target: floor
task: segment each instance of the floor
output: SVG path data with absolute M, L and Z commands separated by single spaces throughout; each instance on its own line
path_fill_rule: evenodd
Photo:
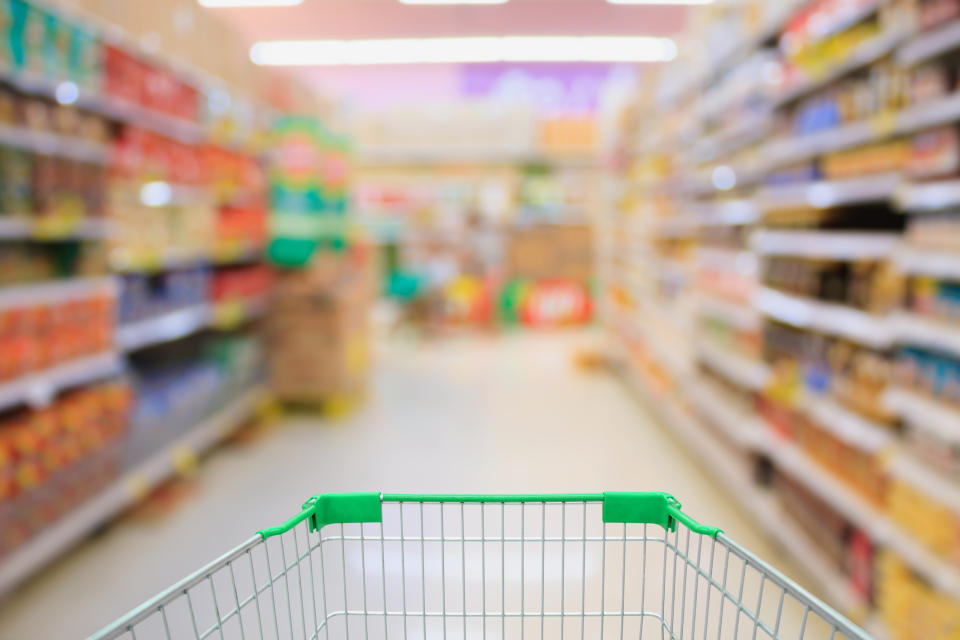
M 265 526 L 277 524 L 297 512 L 305 497 L 317 492 L 371 490 L 414 493 L 591 492 L 606 490 L 665 490 L 681 498 L 686 511 L 703 522 L 719 526 L 744 545 L 794 576 L 796 568 L 757 534 L 729 498 L 666 432 L 650 419 L 616 379 L 605 374 L 578 370 L 573 364 L 575 351 L 597 341 L 599 336 L 587 332 L 452 338 L 423 345 L 407 340 L 385 344 L 378 352 L 373 390 L 365 409 L 332 423 L 306 416 L 289 417 L 253 445 L 222 448 L 203 465 L 196 479 L 196 494 L 162 519 L 125 519 L 64 557 L 0 605 L 0 638 L 82 638 Z

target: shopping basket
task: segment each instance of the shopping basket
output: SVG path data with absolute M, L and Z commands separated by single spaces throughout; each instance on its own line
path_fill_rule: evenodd
M 540 638 L 870 638 L 867 633 L 717 529 L 701 525 L 684 513 L 676 499 L 666 493 L 608 493 L 573 495 L 463 495 L 325 494 L 312 497 L 295 517 L 280 526 L 266 529 L 92 636 L 97 639 L 238 639 Z

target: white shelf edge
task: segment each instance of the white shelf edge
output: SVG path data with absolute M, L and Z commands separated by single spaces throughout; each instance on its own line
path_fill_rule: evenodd
M 859 204 L 887 201 L 900 189 L 901 177 L 900 173 L 883 173 L 869 176 L 838 180 L 817 180 L 768 186 L 758 190 L 758 207 L 764 211 L 773 211 L 785 209 L 809 207 L 823 209 L 842 205 Z
M 893 253 L 892 258 L 898 269 L 903 273 L 910 275 L 924 275 L 936 278 L 951 279 L 960 279 L 960 252 L 947 251 L 938 249 L 930 249 L 906 245 L 902 245 Z
M 814 78 L 810 78 L 793 87 L 788 88 L 773 98 L 772 102 L 775 107 L 780 107 L 831 83 L 835 80 L 859 68 L 870 64 L 881 58 L 895 49 L 908 35 L 908 30 L 901 25 L 891 28 L 888 32 L 880 34 L 857 46 L 847 58 L 824 73 Z
M 22 404 L 38 407 L 46 406 L 56 394 L 65 389 L 101 379 L 120 373 L 123 367 L 119 354 L 111 351 L 99 354 L 87 356 L 53 366 L 47 369 L 26 374 L 16 379 L 0 384 L 0 410 L 10 408 Z
M 956 324 L 937 319 L 925 318 L 920 314 L 904 311 L 899 311 L 890 316 L 891 327 L 899 343 L 935 349 L 960 357 L 960 323 Z
M 64 157 L 79 161 L 100 164 L 107 164 L 109 160 L 109 149 L 107 145 L 45 131 L 32 130 L 22 126 L 15 126 L 0 124 L 0 144 L 41 155 Z
M 750 237 L 750 245 L 759 255 L 778 256 L 791 256 L 813 258 L 827 258 L 841 260 L 856 260 L 883 259 L 889 257 L 900 243 L 900 234 L 884 232 L 854 232 L 829 230 L 801 231 L 759 230 L 752 233 Z
M 154 345 L 172 341 L 182 338 L 197 332 L 209 326 L 211 321 L 211 307 L 207 304 L 199 304 L 138 321 L 119 325 L 116 331 L 116 342 L 119 348 L 128 352 Z
M 186 449 L 198 454 L 205 451 L 221 440 L 252 414 L 258 401 L 264 392 L 263 388 L 257 387 L 248 391 L 213 415 L 197 425 L 189 432 L 116 480 L 97 495 L 84 502 L 55 522 L 47 526 L 45 530 L 16 550 L 0 564 L 0 595 L 10 592 L 20 582 L 127 507 L 136 503 L 143 490 L 155 487 L 174 475 L 176 471 L 174 452 Z
M 694 378 L 687 381 L 685 386 L 691 402 L 701 415 L 701 419 L 712 423 L 722 430 L 728 438 L 740 447 L 750 449 L 757 449 L 762 439 L 761 433 L 762 425 L 750 414 L 730 405 L 724 398 L 723 394 L 713 384 L 706 380 Z
M 916 183 L 903 183 L 894 194 L 894 201 L 899 209 L 910 212 L 918 213 L 939 211 L 960 205 L 960 180 L 953 179 Z M 960 119 L 960 100 L 958 102 L 958 108 L 954 119 Z M 956 97 L 960 99 L 960 93 Z
M 849 339 L 860 344 L 876 348 L 887 348 L 893 344 L 893 334 L 891 324 L 886 316 L 871 314 L 854 308 L 786 293 L 762 286 L 754 297 L 754 304 L 764 314 L 779 321 L 799 328 L 812 330 Z
M 0 309 L 15 307 L 50 303 L 63 302 L 69 299 L 87 297 L 97 294 L 102 294 L 113 296 L 117 294 L 119 285 L 116 278 L 111 276 L 90 277 L 43 281 L 7 287 L 0 287 Z
M 903 387 L 891 387 L 884 393 L 882 401 L 887 408 L 897 414 L 913 428 L 927 430 L 938 437 L 960 443 L 960 409 L 956 409 L 933 398 Z
M 706 339 L 699 339 L 696 345 L 696 353 L 700 360 L 707 365 L 716 373 L 735 385 L 751 391 L 762 391 L 767 385 L 770 378 L 770 369 L 761 361 L 744 357 L 730 349 L 718 346 Z
M 194 305 L 135 322 L 121 325 L 117 328 L 115 341 L 119 349 L 128 352 L 180 339 L 206 329 L 217 329 L 220 325 L 218 315 L 221 309 L 227 309 L 231 316 L 226 323 L 230 325 L 237 321 L 242 322 L 261 316 L 267 311 L 268 303 L 266 296 L 258 296 L 247 299 L 233 299 L 217 302 L 211 302 Z
M 112 225 L 108 220 L 94 219 L 83 219 L 74 224 L 66 225 L 62 230 L 58 229 L 47 232 L 43 229 L 41 220 L 27 216 L 13 215 L 1 215 L 0 220 L 0 238 L 12 240 L 22 239 L 26 240 L 33 239 L 38 241 L 72 239 L 107 239 L 112 231 Z
M 710 316 L 721 319 L 725 322 L 739 329 L 748 330 L 758 330 L 762 328 L 763 316 L 748 302 L 734 302 L 701 290 L 697 290 L 697 311 L 702 316 Z
M 189 144 L 201 142 L 204 138 L 202 126 L 198 123 L 162 113 L 140 105 L 98 92 L 81 89 L 76 105 L 81 108 L 96 112 L 107 118 L 128 123 L 177 140 Z M 54 98 L 59 82 L 25 72 L 2 70 L 0 74 L 0 80 L 7 83 L 28 94 Z
M 829 431 L 835 436 L 853 447 L 872 453 L 877 453 L 892 446 L 895 440 L 891 430 L 872 421 L 847 408 L 827 397 L 807 392 L 798 403 L 803 413 L 816 422 L 820 427 Z
M 935 99 L 909 106 L 897 113 L 894 121 L 892 133 L 901 135 L 915 133 L 922 130 L 948 124 L 960 118 L 960 93 L 951 93 L 944 97 Z
M 954 479 L 945 476 L 916 459 L 912 455 L 904 453 L 893 458 L 887 466 L 891 474 L 900 478 L 958 514 L 960 514 L 960 488 Z
M 899 64 L 907 66 L 914 65 L 949 51 L 960 47 L 960 20 L 955 19 L 938 28 L 917 34 L 901 45 L 896 54 L 896 60 Z

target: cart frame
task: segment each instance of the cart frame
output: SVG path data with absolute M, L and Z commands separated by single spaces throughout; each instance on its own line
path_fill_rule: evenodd
M 714 527 L 703 526 L 682 511 L 680 503 L 668 493 L 607 492 L 590 494 L 462 495 L 353 493 L 313 495 L 295 516 L 279 526 L 267 528 L 94 634 L 90 640 L 125 638 L 300 638 L 483 637 L 635 637 L 694 638 L 844 638 L 870 640 L 871 636 L 801 586 Z M 800 629 L 783 628 L 785 601 L 796 609 Z M 648 583 L 648 563 L 661 568 L 658 584 Z M 440 604 L 430 602 L 429 592 L 439 591 Z M 556 555 L 559 559 L 559 588 L 556 584 Z M 479 521 L 479 535 L 468 535 Z

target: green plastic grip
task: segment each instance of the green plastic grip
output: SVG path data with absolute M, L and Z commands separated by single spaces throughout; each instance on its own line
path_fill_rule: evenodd
M 670 494 L 651 492 L 604 492 L 603 497 L 603 522 L 608 523 L 642 523 L 659 525 L 668 531 L 675 531 L 677 521 L 681 522 L 693 532 L 715 538 L 722 531 L 718 528 L 701 525 L 682 511 L 680 502 Z
M 314 532 L 318 531 L 328 524 L 341 523 L 371 523 L 382 522 L 382 510 L 381 495 L 378 491 L 366 493 L 331 493 L 312 496 L 302 507 L 301 512 L 281 525 L 261 530 L 258 532 L 264 539 L 285 533 L 304 520 L 309 519 L 310 530 Z
M 369 523 L 382 522 L 382 502 L 453 503 L 587 502 L 602 502 L 602 517 L 604 523 L 642 523 L 658 525 L 669 531 L 675 531 L 678 521 L 695 533 L 715 538 L 722 531 L 718 528 L 701 525 L 682 511 L 679 501 L 670 494 L 657 492 L 607 492 L 600 494 L 525 494 L 503 495 L 485 494 L 475 495 L 437 494 L 384 494 L 371 492 L 367 493 L 340 493 L 315 495 L 304 504 L 300 513 L 281 525 L 265 529 L 258 532 L 264 539 L 285 533 L 304 520 L 309 520 L 310 531 L 318 531 L 328 524 L 343 523 Z

